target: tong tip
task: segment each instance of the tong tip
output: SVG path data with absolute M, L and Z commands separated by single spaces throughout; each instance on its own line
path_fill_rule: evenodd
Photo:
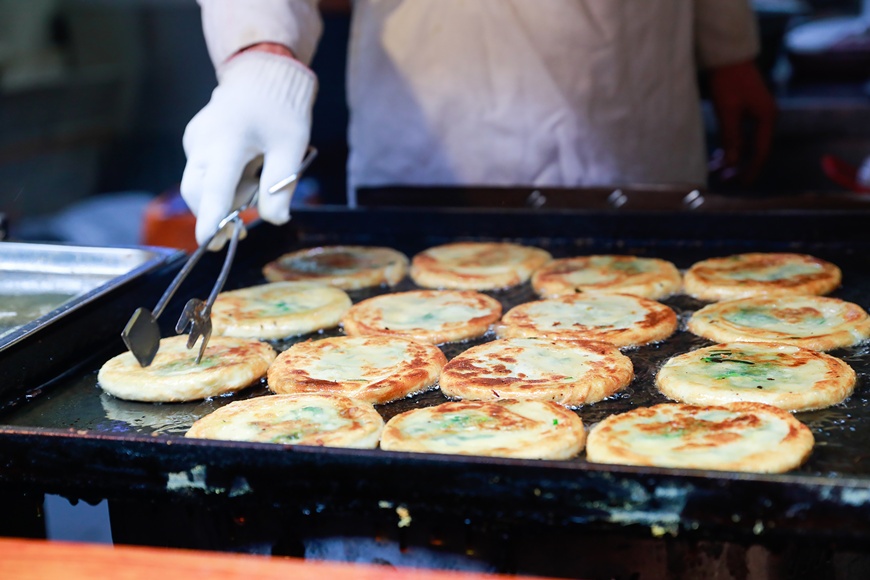
M 194 362 L 198 365 L 201 364 L 203 356 L 210 338 L 210 333 L 203 335 L 201 343 Z M 188 348 L 194 346 L 189 344 Z
M 127 323 L 121 334 L 122 339 L 127 348 L 139 363 L 142 368 L 150 365 L 155 357 L 159 348 L 160 336 L 160 331 L 154 315 L 148 309 L 141 307 L 136 310 Z

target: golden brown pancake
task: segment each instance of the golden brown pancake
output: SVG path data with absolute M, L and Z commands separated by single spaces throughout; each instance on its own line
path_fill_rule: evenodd
M 212 322 L 215 334 L 229 336 L 263 339 L 279 339 L 303 334 L 337 326 L 342 316 L 351 306 L 351 300 L 343 290 L 320 283 L 306 282 L 274 282 L 220 293 L 212 308 Z
M 852 345 L 867 339 L 870 334 L 870 316 L 858 305 L 834 298 L 814 296 L 786 296 L 772 297 L 754 297 L 711 304 L 694 313 L 687 324 L 691 332 L 717 342 L 776 342 L 824 351 Z
M 622 389 L 630 383 L 633 377 L 632 361 L 610 343 L 536 338 L 512 338 L 492 341 L 471 348 L 453 358 L 442 371 L 440 382 L 441 391 L 448 397 L 477 400 L 491 400 L 508 399 L 553 401 L 571 408 L 599 401 Z
M 616 294 L 582 293 L 520 304 L 506 313 L 496 329 L 498 336 L 503 338 L 522 337 L 542 337 L 558 339 L 605 341 L 620 347 L 639 345 L 662 340 L 673 334 L 677 327 L 677 317 L 673 310 L 660 303 L 635 296 Z
M 567 459 L 575 456 L 582 450 L 586 437 L 581 418 L 575 413 L 553 402 L 504 400 L 495 402 L 477 401 L 455 401 L 405 412 L 394 417 L 387 422 L 381 438 L 381 448 L 385 450 L 540 459 Z
M 434 387 L 447 360 L 441 350 L 436 346 L 393 336 L 371 336 L 349 337 L 344 336 L 297 343 L 279 355 L 268 371 L 268 382 L 270 389 L 277 393 L 325 393 L 340 394 L 375 404 L 387 403 Z
M 786 411 L 758 403 L 732 403 L 718 406 L 699 406 L 680 404 L 664 404 L 641 408 L 608 417 L 591 429 L 587 443 L 587 459 L 592 462 L 630 465 L 772 473 L 786 472 L 799 466 L 810 456 L 814 442 L 811 431 Z
M 503 242 L 457 242 L 428 249 L 415 255 L 412 261 L 410 274 L 415 283 L 425 288 L 438 288 L 480 290 L 492 290 L 512 287 L 527 281 L 533 272 L 553 257 L 547 252 L 539 248 Z
M 803 295 L 821 295 L 830 293 L 841 284 L 841 271 L 836 265 L 809 255 L 790 253 L 746 253 L 709 259 L 694 264 L 686 273 L 684 282 L 686 293 L 699 299 L 712 301 L 729 300 L 755 296 Z
M 419 290 L 378 296 L 364 300 L 351 308 L 341 321 L 348 336 L 374 335 L 400 336 L 426 343 L 437 344 L 479 337 L 487 332 L 492 324 L 501 316 L 502 306 L 497 300 L 479 292 L 450 290 Z
M 531 280 L 533 289 L 544 298 L 584 292 L 598 292 L 628 294 L 656 300 L 667 297 L 680 291 L 682 283 L 680 273 L 672 263 L 659 259 L 617 255 L 594 255 L 555 260 L 540 268 L 533 275 Z
M 104 363 L 98 374 L 98 385 L 105 391 L 121 399 L 148 402 L 176 402 L 203 399 L 237 391 L 256 383 L 265 375 L 276 354 L 270 345 L 255 340 L 212 336 L 199 364 L 195 360 L 199 350 L 199 343 L 192 349 L 186 349 L 187 335 L 181 335 L 161 339 L 158 352 L 150 366 L 142 367 L 129 351 L 116 356 Z
M 382 285 L 394 286 L 404 278 L 408 270 L 408 258 L 400 252 L 387 247 L 340 245 L 309 248 L 285 254 L 264 266 L 263 273 L 266 279 L 273 282 L 280 281 L 316 281 L 347 290 L 351 290 Z
M 789 411 L 798 411 L 824 408 L 841 402 L 852 393 L 856 380 L 856 372 L 842 360 L 820 352 L 791 345 L 772 343 L 734 342 L 719 344 L 689 352 L 670 359 L 658 372 L 656 382 L 658 389 L 669 398 L 686 403 L 701 405 L 721 404 L 733 402 L 755 402 L 767 404 Z
M 383 420 L 373 406 L 365 402 L 334 394 L 297 394 L 265 396 L 231 403 L 196 421 L 184 436 L 191 438 L 198 438 L 283 444 L 356 448 L 376 448 L 384 424 Z

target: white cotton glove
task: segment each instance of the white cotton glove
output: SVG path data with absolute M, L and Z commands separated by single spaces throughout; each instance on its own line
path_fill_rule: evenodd
M 209 102 L 187 125 L 183 138 L 183 144 L 187 160 L 180 187 L 182 197 L 196 217 L 196 240 L 203 245 L 215 231 L 220 221 L 249 198 L 257 186 L 256 175 L 262 164 L 257 207 L 261 218 L 276 225 L 289 221 L 290 201 L 296 182 L 273 194 L 268 193 L 268 188 L 299 170 L 310 137 L 311 111 L 317 87 L 316 77 L 312 71 L 292 58 L 258 51 L 248 51 L 234 57 L 218 70 L 219 83 Z M 209 248 L 218 250 L 226 242 L 226 232 L 221 232 Z

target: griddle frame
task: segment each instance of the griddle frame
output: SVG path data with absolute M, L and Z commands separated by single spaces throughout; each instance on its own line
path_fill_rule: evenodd
M 794 474 L 774 475 L 596 465 L 581 463 L 445 456 L 223 442 L 0 425 L 0 488 L 35 489 L 78 498 L 188 502 L 199 505 L 272 505 L 304 510 L 327 509 L 361 516 L 382 514 L 385 507 L 404 506 L 411 512 L 457 518 L 478 518 L 507 525 L 640 530 L 643 534 L 755 539 L 800 538 L 860 543 L 870 539 L 870 478 Z M 386 239 L 411 250 L 454 239 L 573 240 L 639 241 L 652 247 L 702 247 L 713 253 L 762 245 L 798 250 L 811 246 L 840 248 L 862 257 L 870 245 L 869 213 L 856 211 L 767 212 L 690 215 L 682 212 L 640 213 L 554 210 L 391 208 L 365 209 L 322 208 L 296 212 L 289 228 L 257 224 L 240 247 L 236 263 L 254 268 L 301 244 L 346 242 L 377 244 Z M 119 338 L 111 339 L 96 355 L 91 344 L 86 352 L 67 340 L 88 324 L 93 312 L 84 311 L 49 341 L 42 349 L 67 349 L 63 361 L 77 351 L 82 365 L 53 367 L 56 378 L 37 384 L 21 384 L 2 393 L 8 405 L 47 395 L 64 377 L 98 365 L 107 354 L 124 350 Z M 222 260 L 209 255 L 186 291 L 194 294 L 206 288 Z M 153 280 L 144 290 L 159 293 Z

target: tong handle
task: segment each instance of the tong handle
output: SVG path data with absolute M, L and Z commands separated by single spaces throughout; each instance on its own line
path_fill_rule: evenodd
M 158 318 L 181 284 L 190 273 L 207 250 L 209 244 L 219 230 L 217 230 L 208 241 L 208 242 L 198 247 L 175 277 L 171 283 L 164 292 L 153 310 L 153 318 Z
M 235 255 L 243 225 L 242 219 L 237 215 L 234 219 L 234 227 L 232 235 L 229 241 L 227 254 L 217 279 L 206 301 L 204 313 L 210 315 L 211 308 L 227 280 Z
M 301 175 L 310 165 L 317 156 L 318 152 L 317 147 L 309 146 L 296 172 L 274 184 L 268 189 L 268 194 L 274 194 L 293 182 L 298 180 Z
M 225 259 L 218 277 L 205 303 L 199 302 L 200 308 L 196 308 L 192 314 L 191 329 L 187 344 L 188 349 L 193 347 L 197 338 L 201 335 L 201 343 L 194 362 L 199 365 L 203 357 L 212 333 L 211 314 L 211 309 L 216 299 L 227 279 L 233 262 L 243 225 L 241 218 L 236 218 L 232 235 L 229 242 Z M 183 313 L 176 326 L 177 332 L 181 332 L 188 323 Z
M 257 185 L 247 201 L 234 210 L 221 221 L 215 231 L 206 242 L 199 246 L 173 280 L 163 294 L 153 310 L 153 318 L 158 318 L 181 284 L 205 253 L 213 240 L 230 222 L 237 221 L 236 228 L 240 228 L 241 224 L 240 214 L 256 203 L 259 189 Z M 316 158 L 318 151 L 315 147 L 309 146 L 296 172 L 268 188 L 268 194 L 273 194 L 297 180 Z M 229 252 L 235 253 L 235 246 L 228 251 L 228 259 L 225 263 L 218 280 L 221 289 L 225 282 L 232 259 Z M 219 291 L 213 291 L 208 300 L 209 309 Z M 232 233 L 237 245 L 240 231 Z M 217 283 L 214 288 L 219 288 Z M 224 277 L 221 283 L 220 277 Z M 227 274 L 223 273 L 226 268 Z

